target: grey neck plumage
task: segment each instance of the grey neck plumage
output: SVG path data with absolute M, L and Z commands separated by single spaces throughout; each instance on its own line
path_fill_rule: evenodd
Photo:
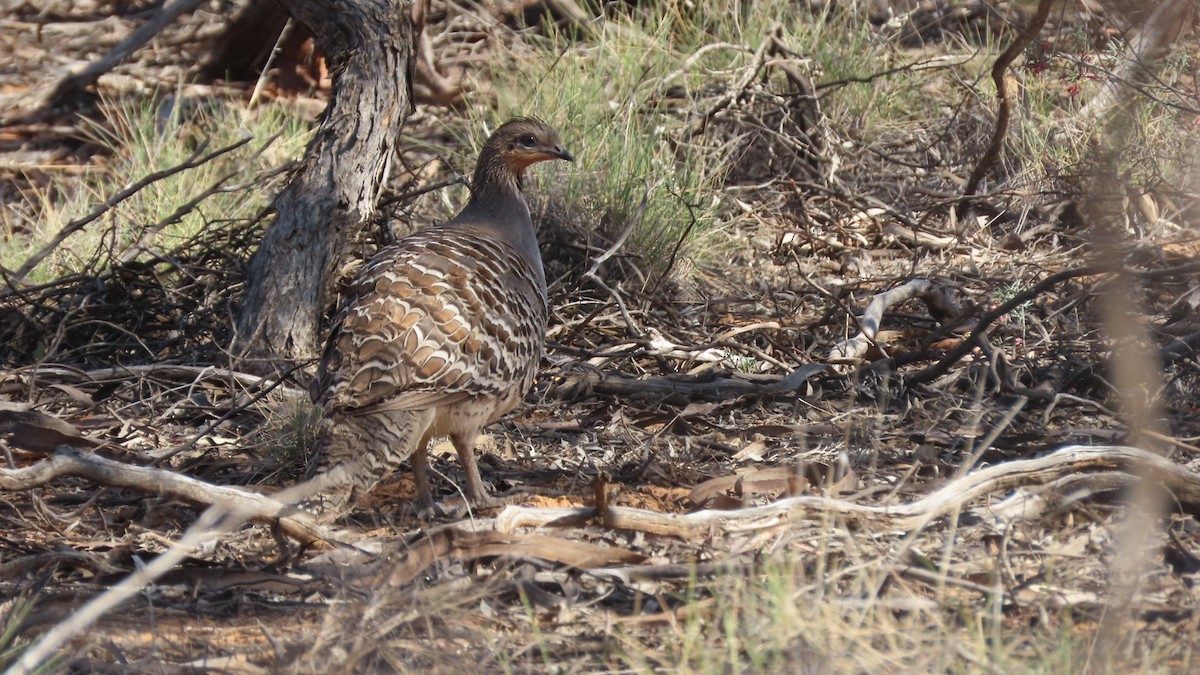
M 448 225 L 464 225 L 483 230 L 490 235 L 510 244 L 520 252 L 534 271 L 540 289 L 544 296 L 546 287 L 543 265 L 529 208 L 521 188 L 522 178 L 492 154 L 485 151 L 480 158 L 471 188 L 471 196 L 466 206 Z

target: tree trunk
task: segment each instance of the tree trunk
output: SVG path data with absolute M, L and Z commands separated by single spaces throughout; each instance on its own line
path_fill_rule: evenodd
M 309 27 L 324 51 L 333 79 L 333 89 L 321 126 L 307 150 L 302 166 L 275 200 L 276 218 L 250 262 L 243 306 L 238 317 L 234 353 L 275 362 L 308 359 L 319 353 L 321 318 L 336 269 L 350 236 L 374 211 L 387 165 L 400 129 L 412 109 L 413 24 L 409 0 L 283 0 L 295 18 Z

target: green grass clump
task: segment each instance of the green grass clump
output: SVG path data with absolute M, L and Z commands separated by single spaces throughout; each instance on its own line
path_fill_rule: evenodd
M 819 81 L 847 81 L 822 95 L 823 112 L 833 125 L 864 137 L 886 129 L 925 125 L 926 113 L 938 105 L 919 87 L 928 77 L 919 71 L 902 70 L 874 80 L 870 78 L 897 64 L 896 48 L 850 12 L 808 13 L 783 0 L 755 3 L 752 11 L 742 1 L 718 0 L 697 12 L 677 3 L 660 3 L 619 10 L 587 29 L 564 29 L 545 23 L 538 34 L 522 34 L 523 51 L 514 51 L 494 64 L 490 74 L 498 102 L 472 123 L 465 147 L 478 149 L 489 131 L 511 116 L 534 115 L 558 127 L 578 162 L 573 167 L 556 169 L 535 191 L 543 222 L 559 220 L 613 242 L 633 220 L 637 222 L 622 252 L 637 255 L 635 264 L 651 284 L 673 264 L 699 265 L 718 260 L 742 211 L 724 193 L 725 182 L 736 162 L 756 159 L 735 157 L 730 148 L 743 133 L 759 133 L 752 124 L 730 123 L 732 111 L 750 105 L 765 72 L 783 76 L 763 66 L 766 41 L 775 40 L 805 61 L 802 68 L 819 74 Z
M 688 54 L 672 41 L 673 20 L 666 16 L 658 25 L 628 18 L 582 42 L 550 27 L 533 54 L 511 54 L 508 62 L 494 68 L 491 74 L 499 97 L 497 108 L 486 112 L 488 118 L 470 126 L 474 136 L 467 145 L 479 148 L 488 131 L 508 117 L 534 115 L 560 128 L 567 146 L 576 156 L 576 165 L 555 172 L 556 182 L 542 181 L 536 193 L 547 197 L 534 206 L 549 212 L 549 219 L 563 221 L 584 232 L 597 231 L 605 241 L 596 244 L 603 246 L 617 238 L 632 223 L 636 223 L 622 252 L 637 255 L 636 265 L 650 282 L 666 271 L 674 259 L 703 263 L 715 250 L 723 223 L 719 192 L 727 166 L 726 158 L 699 138 L 689 138 L 689 118 L 683 111 L 694 106 L 693 95 L 678 81 L 688 78 L 670 76 L 684 66 Z
M 104 101 L 100 107 L 101 121 L 86 121 L 87 139 L 104 149 L 105 160 L 78 181 L 60 181 L 26 191 L 26 204 L 0 211 L 0 267 L 15 271 L 33 254 L 46 246 L 65 225 L 89 214 L 135 182 L 203 156 L 248 137 L 249 142 L 210 161 L 150 183 L 65 240 L 54 252 L 33 270 L 26 280 L 35 282 L 102 267 L 116 258 L 145 256 L 130 249 L 136 247 L 164 253 L 213 223 L 250 219 L 267 205 L 275 190 L 267 187 L 269 173 L 300 156 L 309 137 L 309 124 L 275 103 L 252 109 L 221 99 L 186 99 L 179 97 L 152 96 Z M 176 211 L 215 186 L 221 189 L 203 199 L 188 212 L 173 218 Z

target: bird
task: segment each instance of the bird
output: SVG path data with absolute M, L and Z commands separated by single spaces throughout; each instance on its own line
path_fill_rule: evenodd
M 473 451 L 484 426 L 513 409 L 531 389 L 544 348 L 548 314 L 546 278 L 524 187 L 525 170 L 541 161 L 573 160 L 554 128 L 535 118 L 521 116 L 499 126 L 483 143 L 472 178 L 468 202 L 454 218 L 403 237 L 370 257 L 351 284 L 333 326 L 310 389 L 313 402 L 322 408 L 310 471 L 309 496 L 301 505 L 322 520 L 335 520 L 407 459 L 412 465 L 420 508 L 427 510 L 435 507 L 428 474 L 427 448 L 433 438 L 449 436 L 466 476 L 465 496 L 477 507 L 493 504 L 484 487 Z

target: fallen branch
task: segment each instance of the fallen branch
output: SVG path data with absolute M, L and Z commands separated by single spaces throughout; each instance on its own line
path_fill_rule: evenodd
M 84 452 L 66 445 L 59 447 L 53 456 L 29 466 L 16 469 L 0 469 L 0 490 L 27 490 L 44 485 L 60 477 L 71 476 L 85 479 L 101 485 L 131 489 L 145 493 L 170 495 L 201 504 L 219 506 L 227 512 L 265 523 L 278 523 L 282 532 L 304 543 L 320 540 L 337 545 L 343 544 L 346 536 L 320 525 L 310 516 L 289 505 L 294 488 L 274 497 L 251 492 L 236 487 L 215 485 L 168 470 L 127 464 Z
M 850 525 L 867 523 L 892 530 L 907 531 L 959 510 L 978 498 L 1030 485 L 1043 485 L 1087 471 L 1098 472 L 1098 484 L 1106 489 L 1114 487 L 1112 472 L 1118 471 L 1156 481 L 1172 493 L 1179 504 L 1200 509 L 1200 474 L 1153 453 L 1127 446 L 1067 446 L 1041 458 L 1013 461 L 987 467 L 948 482 L 941 488 L 918 500 L 904 504 L 881 506 L 860 504 L 823 496 L 804 496 L 784 499 L 772 504 L 735 511 L 700 511 L 688 514 L 671 514 L 626 507 L 607 507 L 604 521 L 613 528 L 682 537 L 765 529 L 831 514 L 845 520 Z M 497 531 L 510 532 L 520 528 L 586 522 L 599 516 L 595 508 L 564 508 L 548 509 L 508 506 L 496 517 Z M 1021 517 L 1021 511 L 1010 505 L 1000 514 L 1012 519 Z
M 9 372 L 25 372 L 39 380 L 98 383 L 119 382 L 133 379 L 154 378 L 194 383 L 209 381 L 224 384 L 232 382 L 248 389 L 278 388 L 282 378 L 271 376 L 261 376 L 215 366 L 198 366 L 159 363 L 139 365 L 122 365 L 83 371 L 71 367 L 43 364 L 27 370 L 15 369 Z M 284 392 L 290 395 L 300 396 L 308 394 L 300 388 L 285 388 Z
M 955 347 L 951 349 L 936 363 L 906 377 L 905 382 L 908 388 L 934 380 L 946 374 L 957 362 L 976 349 L 984 348 L 992 324 L 1061 282 L 1076 278 L 1113 273 L 1113 266 L 1089 265 L 1081 268 L 1063 270 L 1047 277 L 1028 289 L 1019 293 L 979 318 L 970 333 Z M 1121 272 L 1131 278 L 1146 281 L 1190 275 L 1200 272 L 1200 263 L 1193 262 L 1177 266 L 1146 270 L 1126 269 Z M 1032 398 L 1044 398 L 1026 389 L 1021 395 L 1028 395 Z
M 873 343 L 880 326 L 884 312 L 889 308 L 915 298 L 919 298 L 928 306 L 943 317 L 959 314 L 961 310 L 953 298 L 949 288 L 937 285 L 925 279 L 914 279 L 902 285 L 875 295 L 859 320 L 860 333 L 835 345 L 830 353 L 829 361 L 844 363 L 859 359 Z
M 127 600 L 143 590 L 156 579 L 172 569 L 206 538 L 213 534 L 228 531 L 232 525 L 226 521 L 227 512 L 217 506 L 204 512 L 175 545 L 156 557 L 146 565 L 135 570 L 119 583 L 92 599 L 77 611 L 42 635 L 40 639 L 22 654 L 20 659 L 6 671 L 6 675 L 25 675 L 41 671 L 41 667 L 65 643 Z

